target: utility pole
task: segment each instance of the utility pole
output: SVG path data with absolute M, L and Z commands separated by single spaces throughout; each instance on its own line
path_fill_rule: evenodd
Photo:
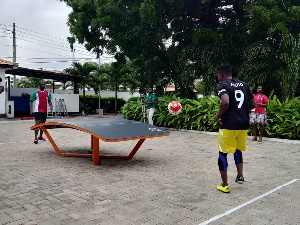
M 12 31 L 13 35 L 13 65 L 14 63 L 13 68 L 15 69 L 17 65 L 16 62 L 16 34 L 15 27 L 15 23 L 13 23 L 13 33 Z M 16 75 L 13 75 L 13 87 L 16 88 Z

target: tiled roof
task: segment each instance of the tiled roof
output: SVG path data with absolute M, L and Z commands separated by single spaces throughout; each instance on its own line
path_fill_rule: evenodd
M 13 62 L 8 61 L 1 59 L 0 60 L 0 65 L 9 65 L 13 66 Z

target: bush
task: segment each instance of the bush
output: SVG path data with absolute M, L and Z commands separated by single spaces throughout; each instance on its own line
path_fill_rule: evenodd
M 101 97 L 100 105 L 104 112 L 107 113 L 114 113 L 115 111 L 115 98 L 113 97 L 103 97 L 102 99 Z M 85 102 L 86 106 L 90 112 L 92 114 L 96 112 L 96 108 L 97 110 L 99 107 L 99 97 L 94 95 L 86 95 L 85 98 Z M 123 98 L 118 98 L 117 101 L 117 106 L 118 112 L 121 108 L 126 102 Z M 80 101 L 79 105 L 80 111 L 81 113 L 84 108 L 83 100 L 83 96 L 81 94 L 79 97 Z
M 172 97 L 159 97 L 159 105 L 154 114 L 153 121 L 157 126 L 170 127 L 178 129 L 196 130 L 203 131 L 218 131 L 219 125 L 214 121 L 214 117 L 218 111 L 220 101 L 218 97 L 206 97 L 197 100 L 183 99 L 174 96 Z M 294 139 L 300 140 L 300 98 L 295 98 L 280 102 L 276 96 L 274 96 L 269 99 L 269 104 L 267 108 L 267 112 L 268 124 L 265 128 L 266 137 L 270 137 Z M 142 105 L 138 100 L 138 98 L 131 98 L 121 109 L 124 118 L 142 121 L 143 120 Z M 182 106 L 182 113 L 178 115 L 173 115 L 169 114 L 167 107 L 170 101 L 179 101 Z M 252 132 L 252 128 L 250 125 L 249 130 L 250 135 Z
M 164 96 L 166 97 L 158 97 L 158 107 L 155 111 L 153 118 L 155 124 L 159 126 L 169 127 L 173 127 L 179 129 L 185 129 L 209 131 L 218 131 L 218 126 L 214 119 L 214 115 L 217 113 L 219 105 L 219 98 L 215 98 L 205 97 L 199 100 L 183 99 L 174 96 L 170 97 Z M 121 111 L 124 118 L 129 119 L 133 119 L 141 121 L 143 120 L 142 105 L 138 100 L 128 101 L 122 108 Z M 179 101 L 181 104 L 183 113 L 176 115 L 171 115 L 168 111 L 168 104 L 172 101 Z
M 273 96 L 269 101 L 267 109 L 267 114 L 268 124 L 265 128 L 266 132 L 269 137 L 286 138 L 291 139 L 300 139 L 300 99 L 299 97 L 291 99 L 288 99 L 282 102 L 278 100 L 277 96 Z

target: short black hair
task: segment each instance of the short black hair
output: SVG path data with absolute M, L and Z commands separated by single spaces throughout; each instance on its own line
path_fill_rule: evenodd
M 218 72 L 222 72 L 226 74 L 227 75 L 231 75 L 232 73 L 232 66 L 228 64 L 222 64 L 224 65 L 220 65 L 217 70 Z
M 40 86 L 43 82 L 45 85 L 45 81 L 43 80 L 42 80 L 39 82 L 39 84 Z

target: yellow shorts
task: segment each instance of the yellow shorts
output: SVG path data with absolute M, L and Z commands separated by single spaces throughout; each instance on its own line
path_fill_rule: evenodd
M 223 129 L 219 129 L 218 136 L 218 149 L 220 152 L 227 153 L 235 153 L 236 149 L 243 151 L 246 151 L 246 146 L 247 136 L 248 130 L 233 130 Z

